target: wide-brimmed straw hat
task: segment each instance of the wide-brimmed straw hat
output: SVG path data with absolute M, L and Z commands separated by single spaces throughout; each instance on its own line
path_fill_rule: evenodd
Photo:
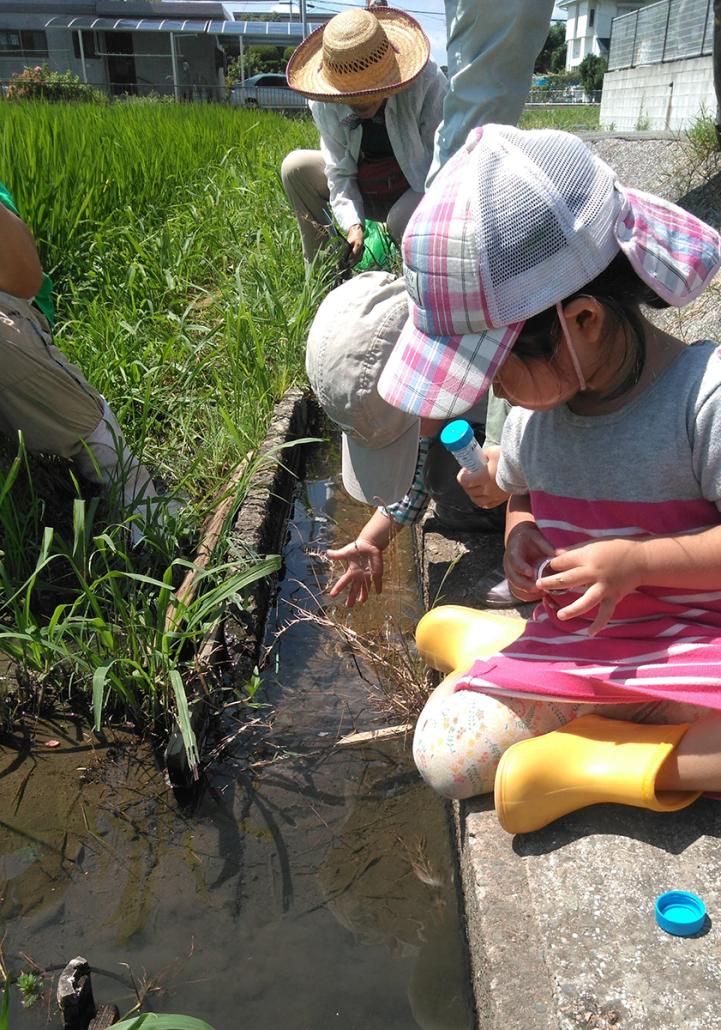
M 430 44 L 421 26 L 413 17 L 398 9 L 377 7 L 372 10 L 354 8 L 336 15 L 299 45 L 291 57 L 286 70 L 286 78 L 291 88 L 312 99 L 328 102 L 342 103 L 353 97 L 362 98 L 392 94 L 405 88 L 424 70 L 430 56 Z

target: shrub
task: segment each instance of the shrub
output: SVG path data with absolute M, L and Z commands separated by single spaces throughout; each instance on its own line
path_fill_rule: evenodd
M 22 72 L 12 75 L 7 91 L 7 99 L 12 100 L 41 99 L 52 101 L 83 100 L 98 103 L 105 103 L 109 101 L 102 91 L 81 81 L 79 77 L 70 71 L 61 72 L 51 71 L 48 64 L 25 68 Z
M 592 54 L 587 54 L 579 66 L 578 71 L 585 93 L 589 95 L 595 92 L 602 90 L 604 76 L 607 69 L 607 61 L 602 57 Z
M 161 104 L 171 104 L 175 103 L 175 97 L 173 93 L 166 94 L 162 94 L 154 90 L 152 90 L 141 95 L 135 95 L 125 94 L 118 98 L 122 103 L 132 106 L 139 106 Z

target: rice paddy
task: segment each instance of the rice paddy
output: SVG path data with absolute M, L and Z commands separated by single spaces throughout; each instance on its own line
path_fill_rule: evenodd
M 243 455 L 257 451 L 276 400 L 303 375 L 304 335 L 326 284 L 322 274 L 306 283 L 295 223 L 282 191 L 278 168 L 288 149 L 316 143 L 311 122 L 208 105 L 109 105 L 19 103 L 0 106 L 2 136 L 0 173 L 35 235 L 45 268 L 56 282 L 58 307 L 56 342 L 110 401 L 133 448 L 168 490 L 183 497 L 186 509 L 172 532 L 149 542 L 141 557 L 131 552 L 121 528 L 106 525 L 108 513 L 97 498 L 82 498 L 73 483 L 60 509 L 37 488 L 37 471 L 22 450 L 1 466 L 0 493 L 3 604 L 0 610 L 0 648 L 30 674 L 33 691 L 85 695 L 97 726 L 113 706 L 153 724 L 166 707 L 184 709 L 179 675 L 192 660 L 193 644 L 228 599 L 241 600 L 244 587 L 274 563 L 250 560 L 245 568 L 224 566 L 222 542 L 204 579 L 206 591 L 166 626 L 167 607 L 187 567 L 188 546 L 214 495 Z M 252 460 L 237 492 L 240 499 L 253 473 Z

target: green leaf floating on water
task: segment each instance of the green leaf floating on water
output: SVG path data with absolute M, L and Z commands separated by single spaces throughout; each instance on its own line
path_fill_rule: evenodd
M 177 1015 L 168 1015 L 147 1013 L 115 1024 L 113 1030 L 214 1030 L 211 1026 L 204 1021 L 192 1017 Z

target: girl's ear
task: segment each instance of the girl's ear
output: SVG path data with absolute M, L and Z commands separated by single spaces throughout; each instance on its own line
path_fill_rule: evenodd
M 597 343 L 603 338 L 605 323 L 605 310 L 603 304 L 594 297 L 583 295 L 579 295 L 562 305 L 568 327 L 573 339 L 590 343 Z

